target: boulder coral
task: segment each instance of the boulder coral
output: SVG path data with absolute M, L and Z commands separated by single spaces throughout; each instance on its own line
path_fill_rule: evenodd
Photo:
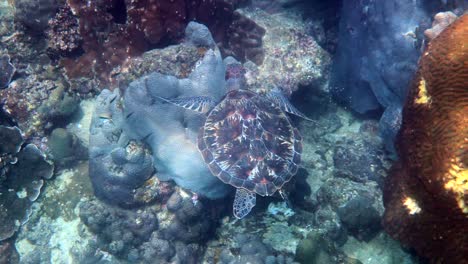
M 383 222 L 386 231 L 405 245 L 415 249 L 417 253 L 435 263 L 468 263 L 468 55 L 468 15 L 465 14 L 449 26 L 429 43 L 420 60 L 417 74 L 410 87 L 408 97 L 403 109 L 402 126 L 397 139 L 397 149 L 400 159 L 393 167 L 391 175 L 388 176 L 384 192 L 384 202 L 386 209 Z

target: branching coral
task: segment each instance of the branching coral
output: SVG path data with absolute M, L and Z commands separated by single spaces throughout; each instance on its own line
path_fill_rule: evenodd
M 468 263 L 468 93 L 468 15 L 464 15 L 454 22 L 430 42 L 419 63 L 419 69 L 410 89 L 403 111 L 402 127 L 397 138 L 397 150 L 401 159 L 393 168 L 393 173 L 388 177 L 384 193 L 384 201 L 386 208 L 384 219 L 385 229 L 395 238 L 414 249 L 421 255 L 428 258 L 434 263 Z

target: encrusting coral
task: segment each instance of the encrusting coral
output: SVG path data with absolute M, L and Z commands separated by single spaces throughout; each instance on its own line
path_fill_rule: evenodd
M 10 238 L 17 232 L 21 225 L 28 221 L 31 211 L 31 205 L 38 197 L 45 180 L 52 178 L 54 167 L 52 163 L 46 159 L 45 155 L 33 144 L 28 144 L 22 147 L 24 140 L 18 127 L 11 127 L 0 125 L 0 158 L 0 224 L 0 241 Z
M 392 174 L 388 176 L 384 192 L 384 202 L 386 209 L 383 223 L 386 231 L 406 245 L 415 249 L 420 255 L 429 259 L 433 263 L 468 263 L 468 86 L 468 15 L 465 14 L 449 26 L 431 41 L 421 57 L 417 74 L 411 85 L 406 103 L 403 110 L 402 127 L 397 138 L 397 150 L 401 160 L 394 165 Z

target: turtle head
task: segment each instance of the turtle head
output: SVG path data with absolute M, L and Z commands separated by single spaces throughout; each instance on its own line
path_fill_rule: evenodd
M 227 64 L 226 67 L 225 79 L 226 81 L 227 91 L 242 89 L 246 89 L 247 84 L 245 76 L 246 72 L 246 70 L 241 63 L 240 63 L 236 61 Z

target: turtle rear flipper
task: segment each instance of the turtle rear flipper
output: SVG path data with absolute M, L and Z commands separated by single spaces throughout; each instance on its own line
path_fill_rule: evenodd
M 168 99 L 161 97 L 158 96 L 156 97 L 164 101 L 175 105 L 183 108 L 205 114 L 212 110 L 216 104 L 216 102 L 210 97 L 205 96 L 187 97 L 178 98 L 172 99 Z
M 275 89 L 266 94 L 267 98 L 279 106 L 282 111 L 298 116 L 304 119 L 313 122 L 317 122 L 309 118 L 301 112 L 295 107 L 289 101 L 279 90 Z
M 255 205 L 256 203 L 256 194 L 253 192 L 251 192 L 241 188 L 238 188 L 236 192 L 236 193 L 233 206 L 233 212 L 235 217 L 239 219 L 241 219 L 245 217 L 251 210 Z

